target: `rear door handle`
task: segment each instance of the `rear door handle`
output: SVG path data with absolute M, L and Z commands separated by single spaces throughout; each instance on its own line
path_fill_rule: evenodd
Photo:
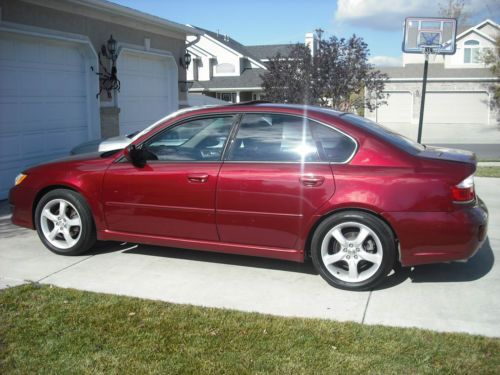
M 208 181 L 209 175 L 207 174 L 191 174 L 187 176 L 187 178 L 189 182 L 198 183 L 204 183 Z
M 299 180 L 305 186 L 313 187 L 314 186 L 318 186 L 322 185 L 325 179 L 325 177 L 321 176 L 307 175 L 309 176 L 301 176 Z

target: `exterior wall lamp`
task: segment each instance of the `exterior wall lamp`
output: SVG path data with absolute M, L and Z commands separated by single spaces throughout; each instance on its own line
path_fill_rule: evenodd
M 112 35 L 111 35 L 107 42 L 107 52 L 109 53 L 111 60 L 115 63 L 117 57 L 116 53 L 117 49 L 117 42 L 113 37 Z
M 117 58 L 117 41 L 111 35 L 106 44 L 101 46 L 101 50 L 98 54 L 99 65 L 100 67 L 99 71 L 95 71 L 93 66 L 91 70 L 95 72 L 99 77 L 99 91 L 96 95 L 96 99 L 100 95 L 103 90 L 107 92 L 107 97 L 111 99 L 112 95 L 111 92 L 114 90 L 120 91 L 120 82 L 117 76 L 116 60 Z M 111 61 L 111 70 L 109 71 L 107 67 L 102 63 L 102 57 L 104 57 Z
M 188 69 L 192 59 L 190 54 L 186 51 L 186 52 L 183 57 L 179 58 L 180 65 L 187 70 Z

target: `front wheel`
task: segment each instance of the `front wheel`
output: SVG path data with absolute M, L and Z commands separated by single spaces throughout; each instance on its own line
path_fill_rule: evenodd
M 94 244 L 96 240 L 95 228 L 90 210 L 86 202 L 80 194 L 70 190 L 61 189 L 57 189 L 49 192 L 41 198 L 37 206 L 35 214 L 36 229 L 41 240 L 48 249 L 55 253 L 63 255 L 78 255 L 90 249 Z
M 311 253 L 314 266 L 323 278 L 331 285 L 342 289 L 353 290 L 364 290 L 372 288 L 382 281 L 390 271 L 395 261 L 395 241 L 391 229 L 382 221 L 373 215 L 364 212 L 346 211 L 332 216 L 324 220 L 318 227 L 313 236 L 311 244 Z

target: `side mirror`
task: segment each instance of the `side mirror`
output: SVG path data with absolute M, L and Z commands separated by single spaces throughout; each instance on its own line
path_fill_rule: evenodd
M 125 158 L 129 161 L 134 165 L 140 168 L 143 168 L 147 163 L 147 155 L 142 149 L 138 148 L 134 145 L 130 145 L 125 148 L 124 154 Z

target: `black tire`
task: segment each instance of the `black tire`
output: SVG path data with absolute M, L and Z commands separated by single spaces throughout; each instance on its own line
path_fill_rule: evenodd
M 396 257 L 396 248 L 395 239 L 392 231 L 387 224 L 372 214 L 360 211 L 346 211 L 327 217 L 316 229 L 311 240 L 311 253 L 313 264 L 320 275 L 331 285 L 341 289 L 357 291 L 372 289 L 386 277 L 393 267 Z M 352 241 L 345 242 L 345 246 L 334 238 L 333 233 L 334 229 L 340 229 L 343 236 L 351 237 Z M 370 232 L 360 245 L 356 245 L 352 248 L 354 241 L 361 232 L 361 228 Z M 361 281 L 350 281 L 345 279 L 358 280 L 349 274 L 351 266 L 350 262 L 360 262 L 355 265 L 356 273 L 364 276 L 357 278 Z M 364 259 L 371 255 L 376 256 L 377 261 L 373 263 Z M 339 257 L 343 258 L 328 265 L 325 264 L 324 257 L 328 260 L 338 259 Z M 355 227 L 359 225 L 359 232 L 355 232 Z M 345 258 L 351 258 L 348 262 Z
M 76 192 L 66 189 L 56 189 L 49 192 L 42 197 L 37 205 L 35 213 L 35 223 L 37 232 L 42 242 L 48 249 L 57 254 L 73 256 L 82 254 L 89 250 L 96 242 L 96 233 L 93 218 L 89 207 L 84 198 Z M 56 231 L 60 228 L 72 237 L 66 237 L 62 231 L 55 235 L 57 236 L 50 241 L 48 232 Z M 48 215 L 53 215 L 56 220 L 48 219 L 46 214 L 42 215 L 44 208 L 49 210 Z M 59 211 L 61 202 L 66 202 L 65 207 L 65 211 L 62 215 Z M 80 220 L 80 225 L 71 226 L 71 220 Z M 68 242 L 66 238 L 70 239 Z

